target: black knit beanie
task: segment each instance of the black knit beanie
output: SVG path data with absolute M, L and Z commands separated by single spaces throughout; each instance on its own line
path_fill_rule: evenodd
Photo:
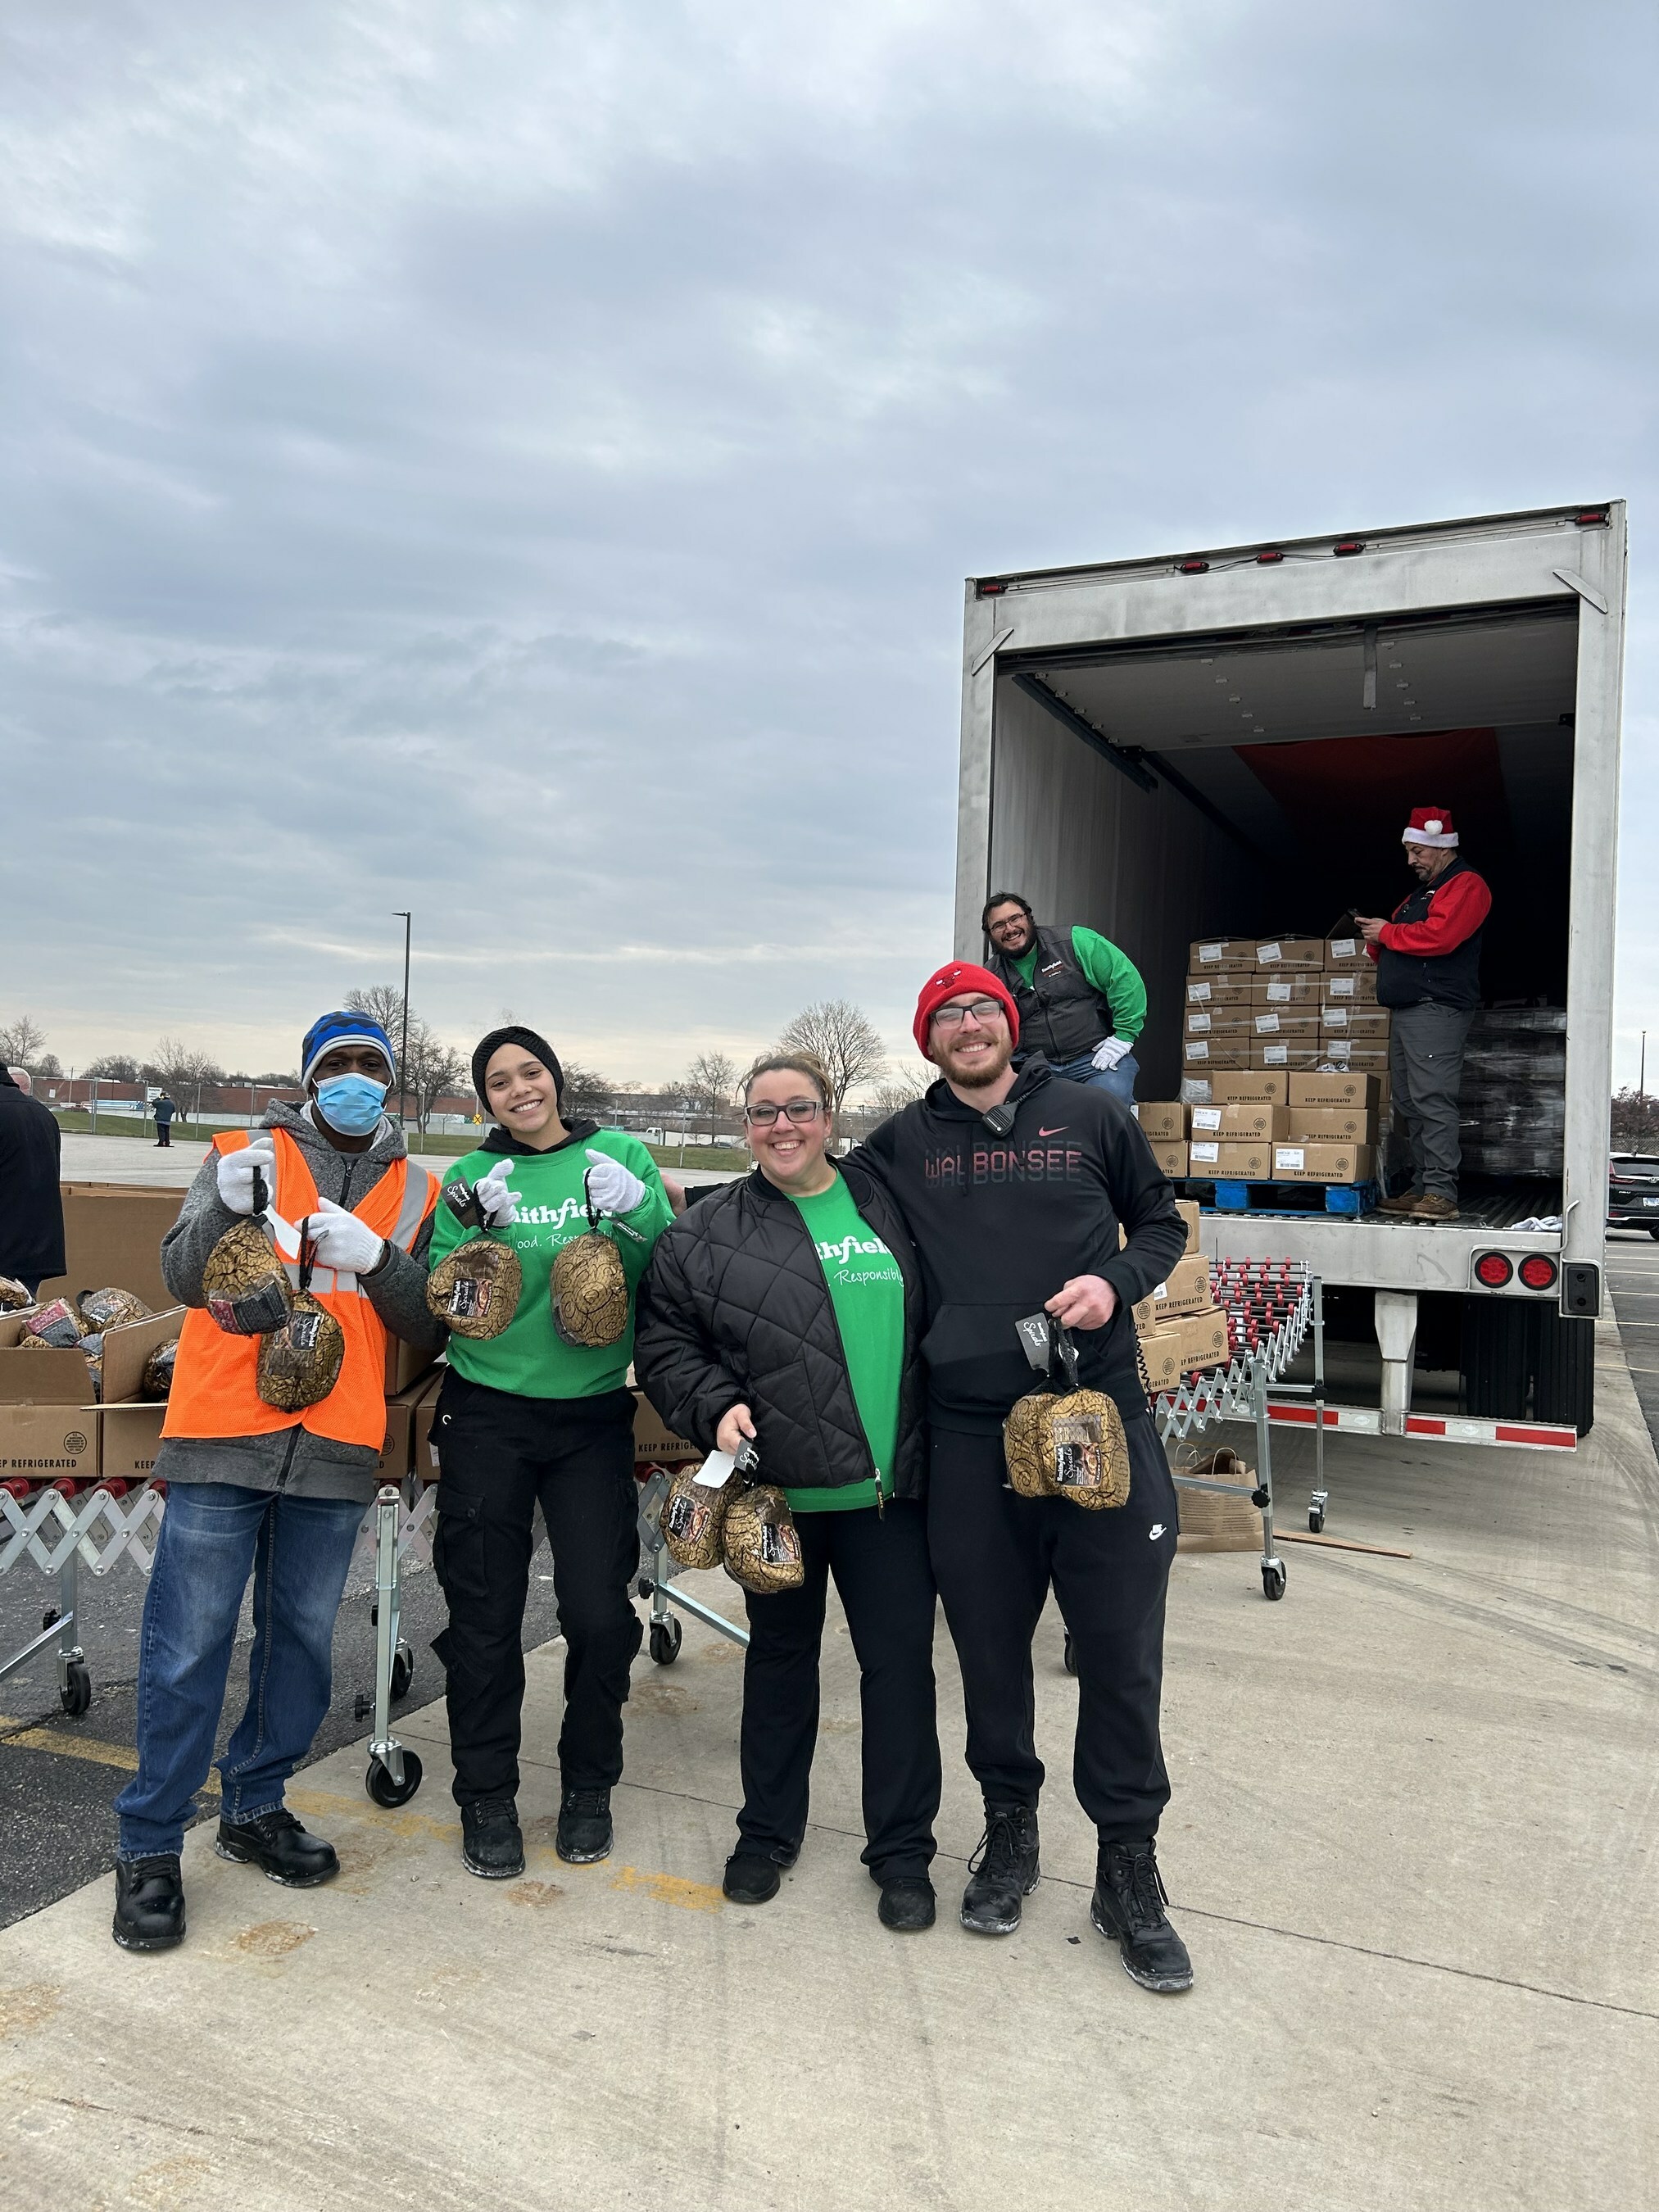
M 493 1054 L 504 1044 L 517 1043 L 533 1054 L 554 1077 L 556 1099 L 562 1096 L 563 1079 L 560 1063 L 550 1045 L 533 1030 L 516 1024 L 495 1029 L 483 1038 L 472 1054 L 471 1073 L 475 1092 L 483 1106 L 488 1107 L 484 1086 L 487 1066 Z

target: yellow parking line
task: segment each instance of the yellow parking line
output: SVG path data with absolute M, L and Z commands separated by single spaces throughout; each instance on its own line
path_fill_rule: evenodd
M 44 1727 L 25 1727 L 0 1715 L 0 1747 L 12 1746 L 67 1756 L 136 1772 L 139 1763 L 136 1750 L 89 1738 L 80 1738 Z

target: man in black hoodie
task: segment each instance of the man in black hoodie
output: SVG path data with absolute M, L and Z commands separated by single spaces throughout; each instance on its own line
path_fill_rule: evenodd
M 1164 1596 L 1178 1523 L 1174 1488 L 1139 1377 L 1132 1306 L 1166 1278 L 1185 1246 L 1172 1193 L 1128 1109 L 1106 1091 L 1060 1080 L 1037 1055 L 1013 1072 L 1018 1015 L 1006 988 L 984 968 L 952 961 L 930 978 L 919 997 L 914 1035 L 943 1079 L 875 1131 L 862 1153 L 902 1210 L 922 1265 L 929 1300 L 929 1546 L 963 1681 L 969 1765 L 985 1794 L 986 1829 L 962 1903 L 962 1923 L 976 1933 L 1011 1934 L 1040 1875 L 1036 1805 L 1045 1771 L 1036 1751 L 1031 1639 L 1051 1586 L 1072 1638 L 1080 1687 L 1073 1784 L 1100 1837 L 1092 1923 L 1118 1945 L 1130 1977 L 1160 1993 L 1191 1986 L 1191 1962 L 1167 1917 L 1152 1839 L 1170 1793 L 1158 1734 Z M 1127 1437 L 1133 1486 L 1122 1509 L 1088 1512 L 1061 1498 L 1022 1498 L 1008 1485 L 1001 1423 L 1033 1381 L 1014 1323 L 1041 1309 L 1077 1334 L 1080 1383 L 1115 1400 Z

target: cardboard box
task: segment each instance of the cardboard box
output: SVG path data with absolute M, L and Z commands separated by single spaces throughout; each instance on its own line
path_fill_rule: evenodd
M 1188 1008 L 1184 1022 L 1184 1033 L 1189 1036 L 1235 1035 L 1249 1036 L 1252 1026 L 1252 1010 L 1248 1005 L 1219 1008 L 1213 1011 L 1204 1008 Z
M 1272 1139 L 1289 1135 L 1288 1109 L 1263 1103 L 1260 1104 L 1230 1104 L 1193 1108 L 1192 1135 L 1231 1139 Z
M 1211 1054 L 1210 1042 L 1208 1038 L 1183 1036 L 1182 1053 L 1183 1066 L 1196 1066 L 1202 1070 L 1207 1070 Z
M 1270 1139 L 1219 1139 L 1206 1141 L 1195 1139 L 1190 1150 L 1191 1174 L 1218 1178 L 1262 1180 L 1270 1176 L 1272 1145 Z
M 1323 975 L 1299 974 L 1279 974 L 1268 969 L 1257 975 L 1252 986 L 1252 1006 L 1256 1011 L 1276 1006 L 1281 1009 L 1310 1008 L 1316 1012 L 1323 993 Z
M 434 1363 L 434 1354 L 428 1351 L 418 1350 L 388 1333 L 386 1348 L 385 1391 L 389 1399 L 406 1390 L 416 1381 L 429 1375 Z
M 1374 1151 L 1368 1146 L 1348 1143 L 1310 1142 L 1303 1144 L 1279 1144 L 1273 1148 L 1274 1179 L 1339 1183 L 1352 1183 L 1370 1180 L 1374 1173 Z
M 1195 1255 L 1199 1250 L 1199 1231 L 1200 1218 L 1200 1208 L 1195 1201 L 1176 1200 L 1176 1204 L 1177 1212 L 1185 1224 L 1187 1234 L 1185 1257 Z
M 1218 970 L 1248 971 L 1254 963 L 1255 947 L 1255 939 L 1217 938 L 1195 939 L 1189 944 L 1188 972 L 1195 976 Z
M 1135 1304 L 1129 1309 L 1138 1335 L 1142 1337 L 1159 1325 L 1155 1309 L 1157 1301 L 1150 1295 Z
M 422 1481 L 437 1480 L 440 1470 L 434 1437 L 434 1425 L 439 1397 L 448 1368 L 442 1366 L 428 1379 L 424 1394 L 417 1400 L 415 1410 L 412 1440 L 412 1471 Z
M 1151 1140 L 1181 1140 L 1187 1135 L 1188 1108 L 1181 1101 L 1164 1102 L 1138 1102 L 1133 1109 L 1143 1133 Z
M 1179 1519 L 1178 1553 L 1260 1552 L 1263 1540 L 1262 1513 L 1250 1503 L 1252 1482 L 1223 1492 L 1181 1488 L 1177 1493 Z
M 91 1380 L 84 1355 L 76 1347 L 26 1351 L 16 1349 L 23 1334 L 21 1316 L 0 1316 L 0 1477 L 18 1477 L 45 1484 L 63 1477 L 88 1480 L 97 1475 L 98 1438 L 95 1415 L 86 1408 Z
M 381 1482 L 400 1483 L 413 1469 L 416 1416 L 420 1402 L 434 1394 L 434 1384 L 429 1374 L 386 1401 L 386 1429 L 382 1447 L 379 1474 Z
M 1291 1079 L 1288 1103 L 1294 1109 L 1358 1106 L 1374 1112 L 1379 1101 L 1376 1079 L 1373 1075 L 1354 1072 L 1299 1073 Z
M 1139 1331 L 1140 1347 L 1146 1370 L 1146 1381 L 1152 1394 L 1175 1389 L 1182 1376 L 1182 1333 L 1179 1323 Z
M 1290 1109 L 1285 1117 L 1288 1127 L 1274 1134 L 1294 1142 L 1347 1142 L 1374 1146 L 1377 1139 L 1377 1114 L 1359 1106 Z
M 153 1351 L 180 1334 L 186 1312 L 183 1306 L 173 1306 L 164 1312 L 105 1331 L 102 1367 L 103 1401 L 96 1421 L 100 1437 L 99 1474 L 103 1480 L 142 1480 L 152 1474 L 160 1447 L 167 1402 L 144 1400 L 140 1395 L 144 1368 Z
M 1255 959 L 1258 967 L 1322 973 L 1325 963 L 1325 940 L 1283 937 L 1257 941 Z
M 1311 1069 L 1318 1066 L 1322 1056 L 1318 1039 L 1293 1039 L 1288 1042 L 1278 1041 L 1269 1037 L 1254 1040 L 1251 1055 L 1251 1067 L 1280 1071 Z
M 1321 978 L 1323 1000 L 1328 1003 L 1375 1004 L 1376 997 L 1376 973 L 1374 964 L 1367 961 L 1357 968 L 1339 972 L 1328 972 Z
M 672 1466 L 701 1462 L 708 1455 L 701 1447 L 670 1430 L 643 1394 L 636 1389 L 636 1407 L 634 1427 L 635 1463 Z
M 1375 969 L 1363 939 L 1357 935 L 1352 937 L 1324 940 L 1322 964 L 1326 970 L 1334 972 L 1345 969 Z
M 1229 1334 L 1226 1315 L 1212 1306 L 1195 1310 L 1182 1318 L 1179 1327 L 1181 1343 L 1182 1371 L 1226 1364 L 1229 1358 Z
M 1191 1255 L 1176 1261 L 1165 1282 L 1154 1289 L 1153 1297 L 1158 1321 L 1200 1310 L 1211 1303 L 1208 1261 L 1200 1255 Z
M 41 1285 L 42 1302 L 60 1295 L 72 1298 L 82 1290 L 115 1286 L 132 1291 L 155 1311 L 172 1306 L 173 1296 L 161 1279 L 159 1257 L 161 1237 L 177 1221 L 185 1194 L 183 1188 L 150 1188 L 68 1182 L 60 1185 L 64 1208 L 66 1265 L 64 1273 Z
M 1321 1012 L 1321 1033 L 1345 1035 L 1352 1043 L 1379 1047 L 1385 1045 L 1390 1035 L 1391 1018 L 1389 1011 L 1360 1002 L 1351 1006 L 1336 1001 L 1326 1001 Z
M 1217 974 L 1188 978 L 1185 985 L 1186 1000 L 1189 1006 L 1215 1008 L 1229 1005 L 1247 1007 L 1252 1003 L 1255 978 L 1246 971 L 1235 974 Z
M 1156 1164 L 1166 1178 L 1181 1179 L 1188 1174 L 1188 1147 L 1183 1140 L 1160 1139 L 1152 1141 L 1151 1146 Z
M 1285 1072 L 1264 1069 L 1215 1073 L 1211 1079 L 1212 1101 L 1218 1103 L 1286 1105 L 1289 1102 Z
M 1267 1006 L 1252 1010 L 1251 1030 L 1257 1038 L 1313 1042 L 1320 1035 L 1322 1018 L 1317 1003 L 1303 1009 Z

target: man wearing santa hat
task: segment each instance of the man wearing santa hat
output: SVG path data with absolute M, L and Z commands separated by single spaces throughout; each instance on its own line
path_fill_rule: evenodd
M 1380 1211 L 1421 1220 L 1450 1219 L 1457 1214 L 1458 1118 L 1464 1045 L 1474 1012 L 1480 1005 L 1479 964 L 1482 928 L 1492 902 L 1487 884 L 1461 859 L 1457 830 L 1448 808 L 1425 805 L 1413 809 L 1401 840 L 1418 886 L 1388 918 L 1355 916 L 1377 969 L 1377 1004 L 1392 1011 L 1390 1059 L 1394 1116 L 1409 1144 L 1413 1175 L 1409 1189 L 1382 1202 Z

